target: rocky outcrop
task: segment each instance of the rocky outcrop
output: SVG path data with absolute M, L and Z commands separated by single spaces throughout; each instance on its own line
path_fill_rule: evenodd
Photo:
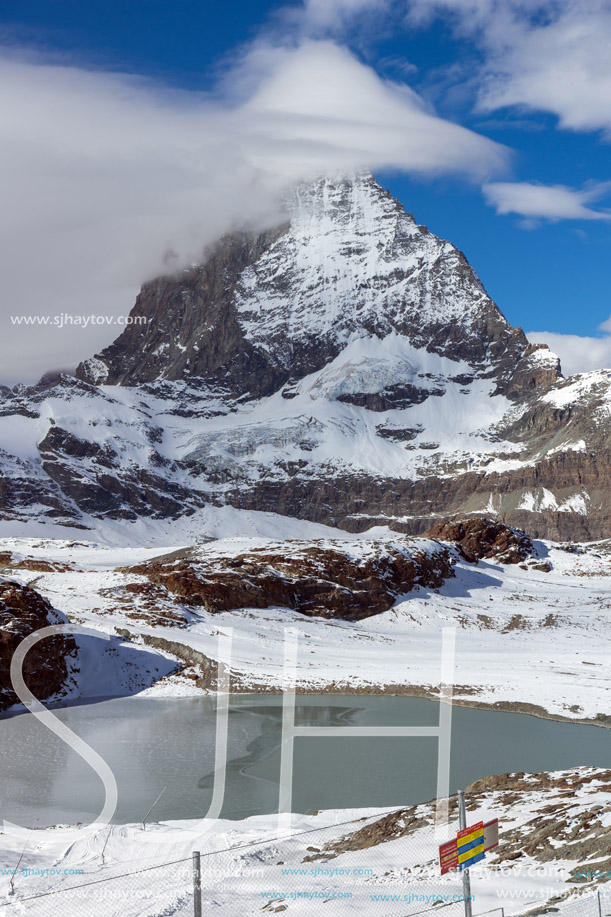
M 525 532 L 514 529 L 498 521 L 487 518 L 474 518 L 465 520 L 440 523 L 433 526 L 427 533 L 430 537 L 455 544 L 463 558 L 476 564 L 479 559 L 493 559 L 505 564 L 522 563 L 534 553 L 534 547 L 530 538 Z
M 33 589 L 10 580 L 0 580 L 0 710 L 19 702 L 10 682 L 10 664 L 15 651 L 23 639 L 32 633 L 51 624 L 59 624 L 59 617 L 45 598 Z M 39 699 L 44 700 L 62 689 L 68 674 L 66 659 L 68 655 L 76 652 L 76 646 L 72 636 L 54 635 L 36 644 L 26 655 L 23 668 L 24 679 L 31 692 Z
M 188 513 L 192 495 L 187 489 L 169 481 L 157 470 L 169 464 L 153 448 L 149 448 L 147 468 L 129 466 L 122 470 L 119 453 L 107 443 L 102 446 L 95 442 L 81 439 L 54 424 L 38 446 L 44 472 L 60 487 L 62 492 L 84 513 L 116 519 L 134 520 L 143 515 L 164 518 Z
M 24 557 L 11 551 L 0 551 L 0 568 L 6 568 L 10 570 L 24 570 L 40 572 L 66 572 L 74 569 L 74 564 L 46 560 L 40 557 Z
M 419 547 L 407 541 L 375 542 L 360 551 L 353 546 L 349 549 L 342 542 L 290 542 L 258 548 L 233 556 L 216 556 L 212 553 L 197 559 L 180 559 L 173 562 L 153 561 L 130 568 L 130 572 L 144 575 L 153 583 L 161 585 L 185 604 L 215 612 L 244 608 L 286 607 L 308 616 L 359 620 L 388 610 L 400 596 L 417 587 L 438 589 L 453 574 L 451 552 L 439 545 L 431 544 Z
M 507 395 L 518 397 L 529 390 L 543 390 L 557 381 L 561 376 L 560 359 L 549 350 L 548 346 L 544 344 L 530 344 L 517 364 L 511 376 L 507 389 Z

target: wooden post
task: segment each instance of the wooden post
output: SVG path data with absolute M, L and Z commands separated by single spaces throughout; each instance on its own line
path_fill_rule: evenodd
M 193 851 L 193 871 L 194 893 L 194 917 L 202 917 L 201 881 L 201 866 L 200 851 Z

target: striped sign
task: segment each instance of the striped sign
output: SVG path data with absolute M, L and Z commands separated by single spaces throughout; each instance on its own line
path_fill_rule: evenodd
M 485 823 L 479 822 L 458 832 L 456 839 L 447 842 L 439 846 L 439 860 L 442 875 L 452 870 L 465 869 L 484 858 L 485 852 L 497 846 L 499 842 L 498 829 L 498 819 L 494 819 Z
M 485 854 L 484 847 L 484 823 L 481 821 L 458 832 L 457 837 L 458 867 L 461 871 L 482 860 Z

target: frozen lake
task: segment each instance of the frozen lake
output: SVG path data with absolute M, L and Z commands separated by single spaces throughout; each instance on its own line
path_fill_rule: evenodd
M 149 820 L 196 818 L 206 815 L 212 797 L 215 745 L 216 701 L 215 697 L 166 699 L 136 698 L 113 699 L 55 710 L 55 714 L 104 758 L 113 770 L 120 792 L 114 821 L 124 823 L 141 821 L 163 787 L 167 787 Z M 323 808 L 400 806 L 429 800 L 436 795 L 437 739 L 433 737 L 325 737 L 297 737 L 294 756 L 293 811 L 302 812 Z M 479 777 L 507 772 L 554 770 L 580 765 L 611 766 L 611 731 L 604 728 L 555 722 L 518 714 L 454 707 L 452 725 L 451 791 L 461 788 Z M 77 754 L 28 713 L 0 719 L 0 818 L 25 826 L 91 821 L 102 808 L 104 792 L 100 778 Z M 282 703 L 280 695 L 234 695 L 230 703 L 227 780 L 222 816 L 235 819 L 277 811 Z M 420 698 L 381 696 L 324 696 L 297 697 L 297 725 L 319 726 L 437 726 L 439 704 Z

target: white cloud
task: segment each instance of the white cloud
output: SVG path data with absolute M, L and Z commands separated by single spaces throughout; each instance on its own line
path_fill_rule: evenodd
M 527 338 L 534 343 L 545 343 L 549 345 L 550 349 L 560 357 L 563 374 L 568 375 L 605 368 L 611 368 L 611 316 L 599 325 L 599 330 L 604 333 L 599 337 L 557 333 L 553 332 L 527 332 Z
M 411 22 L 424 25 L 436 14 L 452 17 L 461 35 L 469 34 L 478 41 L 485 54 L 485 64 L 477 77 L 479 109 L 489 111 L 507 106 L 516 106 L 555 113 L 562 127 L 575 130 L 601 130 L 611 136 L 611 57 L 608 52 L 611 39 L 611 0 L 408 0 Z
M 549 111 L 558 116 L 561 127 L 582 131 L 601 129 L 611 136 L 611 59 L 608 52 L 611 39 L 611 5 L 599 0 L 585 0 L 579 3 L 565 1 L 559 4 L 559 12 L 543 25 L 532 26 L 528 21 L 514 25 L 512 40 L 505 45 L 496 42 L 490 63 L 490 78 L 480 92 L 480 108 L 490 110 L 505 106 L 524 106 L 531 109 Z
M 264 223 L 278 218 L 270 212 L 270 200 L 292 181 L 332 170 L 391 167 L 422 173 L 462 172 L 481 180 L 503 171 L 509 153 L 488 139 L 436 116 L 409 87 L 384 81 L 347 50 L 330 41 L 305 40 L 293 47 L 257 43 L 246 50 L 213 96 L 170 91 L 152 83 L 125 76 L 50 65 L 5 54 L 0 60 L 0 199 L 0 244 L 3 256 L 3 297 L 6 314 L 126 314 L 141 282 L 164 269 L 163 256 L 171 248 L 182 262 L 199 259 L 203 246 L 236 223 L 248 220 Z M 6 315 L 2 320 L 3 358 L 1 382 L 35 378 L 51 366 L 71 366 L 116 336 L 114 329 L 47 329 L 44 334 L 11 325 Z
M 490 111 L 509 106 L 554 113 L 563 128 L 581 131 L 601 130 L 611 139 L 611 0 L 305 0 L 300 17 L 305 28 L 318 26 L 332 31 L 355 23 L 366 11 L 382 19 L 390 13 L 403 14 L 406 23 L 411 26 L 428 26 L 437 16 L 453 27 L 458 37 L 473 39 L 485 56 L 481 68 L 472 70 L 469 76 L 461 71 L 461 79 L 469 79 L 476 91 L 478 110 Z
M 483 185 L 483 190 L 488 202 L 494 206 L 499 214 L 515 213 L 533 219 L 546 219 L 552 221 L 563 219 L 592 220 L 611 220 L 611 213 L 590 209 L 587 204 L 604 196 L 609 190 L 608 183 L 597 184 L 582 190 L 576 190 L 560 185 L 552 186 L 521 182 L 494 182 Z

